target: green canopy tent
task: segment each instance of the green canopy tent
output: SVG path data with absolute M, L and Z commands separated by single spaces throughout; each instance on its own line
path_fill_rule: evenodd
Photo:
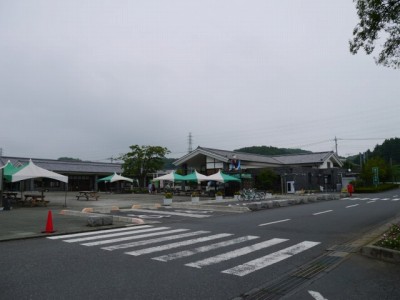
M 114 172 L 114 174 L 108 176 L 103 178 L 98 179 L 97 182 L 99 183 L 104 182 L 104 184 L 116 182 L 121 181 L 127 181 L 133 183 L 133 179 L 128 178 L 117 174 L 117 173 Z M 111 190 L 111 186 L 110 185 L 109 190 Z M 107 187 L 104 188 L 107 190 Z
M 209 176 L 208 175 L 208 180 L 213 181 L 219 182 L 224 184 L 223 187 L 226 192 L 226 187 L 225 183 L 232 182 L 241 182 L 241 179 L 228 175 L 223 173 L 219 170 L 218 172 Z
M 19 167 L 15 167 L 8 159 L 8 162 L 4 166 L 0 168 L 1 169 L 3 170 L 3 177 L 6 181 L 11 182 L 12 182 L 12 178 L 13 174 L 14 174 L 24 166 Z
M 0 204 L 1 202 L 3 206 L 5 206 L 3 197 L 4 187 L 4 180 L 10 182 L 11 182 L 11 175 L 18 171 L 19 168 L 16 167 L 8 160 L 6 164 L 4 166 L 0 167 Z
M 201 194 L 201 184 L 200 186 L 201 181 L 209 181 L 208 177 L 205 175 L 198 173 L 196 169 L 193 173 L 183 176 L 183 180 L 186 181 L 193 182 L 197 182 L 198 184 L 197 189 Z M 185 185 L 185 189 L 186 191 L 186 187 Z
M 114 173 L 114 174 L 108 176 L 97 180 L 97 182 L 110 182 L 123 181 L 127 181 L 132 183 L 133 181 L 134 180 L 129 178 L 116 174 L 118 173 Z
M 184 176 L 178 174 L 174 171 L 171 172 L 165 175 L 157 177 L 152 179 L 154 181 L 162 181 L 162 180 L 175 182 L 176 181 L 184 181 Z
M 193 173 L 183 176 L 183 180 L 186 181 L 192 181 L 200 183 L 202 181 L 209 181 L 209 180 L 208 176 L 204 175 L 199 173 L 195 170 Z

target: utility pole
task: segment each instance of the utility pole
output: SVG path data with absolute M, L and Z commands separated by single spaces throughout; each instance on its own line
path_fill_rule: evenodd
M 338 155 L 338 147 L 337 143 L 337 139 L 336 135 L 334 139 L 335 143 L 336 155 Z
M 192 147 L 192 134 L 193 133 L 189 132 L 188 141 L 188 153 L 189 153 L 193 150 Z

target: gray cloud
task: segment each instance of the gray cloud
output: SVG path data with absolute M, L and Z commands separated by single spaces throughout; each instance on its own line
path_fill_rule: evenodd
M 328 3 L 314 0 L 301 1 L 200 1 L 57 1 L 41 0 L 33 2 L 5 0 L 0 5 L 0 96 L 2 103 L 1 147 L 6 155 L 54 158 L 69 156 L 97 160 L 127 152 L 132 144 L 166 146 L 176 158 L 186 152 L 188 134 L 192 131 L 194 145 L 230 149 L 254 145 L 270 145 L 278 147 L 301 147 L 314 151 L 333 150 L 335 136 L 351 139 L 339 141 L 339 154 L 348 155 L 367 150 L 383 140 L 353 140 L 357 138 L 388 138 L 398 136 L 396 113 L 399 109 L 398 71 L 375 66 L 372 57 L 362 55 L 352 56 L 348 49 L 348 41 L 357 22 L 354 5 L 351 1 L 339 0 Z

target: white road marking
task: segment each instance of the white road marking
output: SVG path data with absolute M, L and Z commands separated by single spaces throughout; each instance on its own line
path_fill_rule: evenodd
M 370 200 L 379 200 L 381 198 L 373 198 Z
M 292 219 L 285 219 L 277 221 L 261 224 L 257 226 L 264 226 L 268 225 L 273 224 L 284 222 L 291 220 Z
M 152 227 L 154 226 L 146 225 L 142 225 L 140 226 L 133 226 L 115 229 L 103 230 L 87 232 L 72 234 L 61 235 L 48 237 L 46 238 L 51 239 L 59 239 L 77 237 L 86 236 L 100 234 L 104 233 L 117 232 L 124 231 L 135 230 Z
M 231 236 L 234 234 L 223 233 L 222 234 L 218 234 L 204 237 L 200 238 L 187 240 L 185 241 L 168 244 L 149 248 L 142 249 L 137 251 L 125 252 L 125 254 L 136 256 L 162 251 L 189 245 L 193 244 L 221 238 L 229 236 Z
M 380 200 L 384 201 L 391 200 L 388 198 L 383 198 Z
M 345 208 L 349 208 L 358 206 L 360 204 L 353 204 L 355 205 L 350 205 L 345 207 Z
M 99 235 L 87 237 L 71 239 L 63 240 L 65 242 L 69 243 L 86 241 L 91 240 L 102 239 L 110 237 L 114 237 L 118 236 L 129 235 L 146 232 L 157 231 L 161 230 L 170 229 L 169 227 L 159 227 L 157 228 L 142 229 L 136 230 L 132 230 L 128 232 L 124 232 L 109 234 Z
M 316 215 L 328 213 L 334 211 L 332 210 L 326 210 L 328 211 L 317 212 L 319 213 L 315 213 L 312 215 Z
M 151 244 L 156 243 L 173 240 L 183 238 L 194 236 L 201 234 L 205 233 L 204 232 L 198 233 L 200 232 L 188 232 L 190 233 L 186 233 L 175 235 L 158 238 L 140 241 L 138 241 L 130 243 L 120 244 L 101 248 L 101 249 L 111 251 L 121 249 L 131 248 L 139 246 Z
M 392 201 L 399 201 L 400 199 L 400 198 L 393 198 Z
M 241 237 L 222 242 L 216 243 L 209 245 L 200 247 L 190 250 L 183 251 L 170 254 L 152 258 L 154 260 L 156 260 L 166 262 L 168 261 L 182 258 L 197 254 L 197 253 L 201 253 L 228 246 L 248 241 L 259 238 L 260 237 L 254 236 L 243 236 L 245 237 Z
M 367 204 L 371 203 L 375 203 L 377 201 L 373 200 L 370 200 L 372 201 L 368 201 Z
M 222 271 L 221 273 L 230 274 L 238 276 L 244 276 L 255 271 L 259 270 L 276 263 L 291 257 L 295 255 L 311 248 L 319 244 L 321 244 L 318 242 L 305 241 L 290 247 L 281 250 L 248 262 L 244 264 Z
M 114 239 L 105 240 L 97 241 L 87 243 L 83 243 L 80 245 L 87 246 L 95 246 L 113 243 L 121 242 L 131 240 L 156 236 L 165 235 L 180 232 L 185 231 L 185 229 L 177 229 L 175 230 L 163 231 L 138 235 L 131 236 L 118 238 Z
M 314 291 L 308 291 L 309 294 L 316 300 L 329 300 L 325 298 L 319 293 Z
M 214 264 L 234 258 L 251 253 L 252 252 L 265 248 L 284 242 L 289 239 L 283 239 L 275 238 L 270 240 L 259 243 L 249 246 L 237 249 L 236 250 L 221 254 L 216 256 L 201 260 L 191 263 L 185 264 L 186 266 L 198 268 Z
M 168 218 L 172 216 L 170 215 L 141 215 L 129 214 L 126 216 L 130 217 L 134 217 L 142 219 L 155 219 Z
M 132 209 L 132 211 L 137 212 L 147 213 L 158 214 L 162 214 L 173 215 L 189 217 L 198 218 L 203 218 L 210 217 L 210 215 L 200 214 L 193 214 L 185 213 L 170 211 L 160 211 L 140 209 Z
M 175 210 L 175 212 L 185 213 L 190 214 L 202 214 L 213 213 L 213 211 L 207 210 Z

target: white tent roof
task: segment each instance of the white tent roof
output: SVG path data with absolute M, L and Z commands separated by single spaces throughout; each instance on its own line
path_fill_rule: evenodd
M 162 180 L 176 182 L 174 181 L 179 181 L 183 180 L 183 176 L 180 175 L 175 173 L 175 171 L 173 171 L 165 175 L 157 177 L 152 179 L 154 181 L 160 181 Z
M 28 179 L 35 178 L 49 178 L 67 183 L 68 183 L 68 177 L 48 170 L 42 168 L 37 166 L 30 160 L 28 164 L 20 170 L 14 174 L 12 176 L 12 182 L 15 182 Z

